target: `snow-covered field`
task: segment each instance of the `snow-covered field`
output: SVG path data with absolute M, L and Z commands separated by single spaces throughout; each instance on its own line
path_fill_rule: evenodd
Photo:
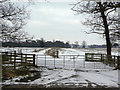
M 4 84 L 32 84 L 45 85 L 46 87 L 55 86 L 61 86 L 67 87 L 65 86 L 78 87 L 118 87 L 118 70 L 113 70 L 113 68 L 104 64 L 100 62 L 86 62 L 84 58 L 85 53 L 104 53 L 106 52 L 105 49 L 75 49 L 65 48 L 61 48 L 59 54 L 59 58 L 57 59 L 55 59 L 48 55 L 46 55 L 46 62 L 44 57 L 45 52 L 52 48 L 46 48 L 42 49 L 38 52 L 33 52 L 34 50 L 38 50 L 41 48 L 10 48 L 12 49 L 6 48 L 2 48 L 1 51 L 7 51 L 7 50 L 11 51 L 16 50 L 20 52 L 22 50 L 23 54 L 24 53 L 36 54 L 36 62 L 37 66 L 46 66 L 41 69 L 37 69 L 38 71 L 42 71 L 41 74 L 41 78 L 26 83 L 24 82 L 15 82 L 16 79 L 20 79 L 20 77 L 5 81 Z M 118 55 L 118 49 L 113 49 L 112 52 L 113 55 Z M 75 56 L 67 56 L 69 55 L 77 55 Z M 64 55 L 68 55 L 66 56 L 64 58 Z M 40 56 L 43 55 L 44 55 L 44 56 Z
M 106 54 L 106 48 L 89 48 L 81 49 L 83 48 L 78 49 L 66 48 L 60 48 L 62 49 L 60 53 L 58 54 L 63 55 L 71 55 L 69 54 L 74 55 L 84 55 L 84 54 L 89 52 L 90 53 L 101 53 Z M 45 52 L 46 51 L 52 48 L 25 48 L 23 47 L 19 48 L 21 47 L 16 48 L 18 47 L 14 48 L 7 48 L 1 47 L 0 49 L 0 53 L 2 50 L 2 52 L 9 51 L 19 51 L 20 50 L 24 53 L 29 53 L 40 54 L 44 54 Z M 120 47 L 119 49 L 117 48 L 112 48 L 112 55 L 119 55 L 119 53 Z M 38 49 L 43 49 L 39 52 L 32 52 L 35 50 L 40 50 Z

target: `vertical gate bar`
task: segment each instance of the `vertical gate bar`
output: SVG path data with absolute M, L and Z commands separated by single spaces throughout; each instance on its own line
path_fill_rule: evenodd
M 85 57 L 83 63 L 83 68 L 85 68 L 85 65 L 86 55 L 85 53 Z
M 102 59 L 103 66 L 103 70 L 104 68 L 104 55 L 102 55 L 102 56 L 103 61 Z
M 104 60 L 105 64 L 104 62 L 104 67 L 106 70 L 106 61 L 107 63 L 106 59 L 106 55 L 103 56 L 105 57 Z
M 75 68 L 75 56 L 73 56 L 73 68 Z
M 37 55 L 37 63 L 36 63 L 39 67 L 39 55 Z
M 55 67 L 55 56 L 54 58 L 54 69 Z
M 63 68 L 65 68 L 65 56 L 63 56 Z
M 93 60 L 94 62 L 94 70 L 95 68 L 95 60 Z
M 46 66 L 46 54 L 45 56 L 45 68 Z
M 103 55 L 101 53 L 101 62 L 103 62 Z

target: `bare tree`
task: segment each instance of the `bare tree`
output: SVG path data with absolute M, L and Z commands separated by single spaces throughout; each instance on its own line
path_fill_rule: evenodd
M 0 3 L 0 34 L 1 32 L 0 37 L 2 40 L 3 41 L 14 41 L 23 39 L 27 38 L 26 36 L 26 32 L 23 31 L 23 28 L 26 24 L 26 19 L 30 18 L 29 17 L 29 11 L 26 10 L 26 6 L 22 5 L 17 4 L 19 3 L 12 2 L 8 0 L 1 0 Z
M 41 38 L 41 47 L 43 48 L 45 45 L 45 39 L 43 38 Z
M 86 19 L 86 21 L 82 24 L 86 25 L 91 26 L 92 29 L 90 30 L 91 31 L 86 33 L 95 33 L 103 35 L 106 39 L 107 51 L 107 55 L 111 55 L 111 42 L 113 41 L 117 41 L 115 40 L 120 39 L 119 36 L 120 38 L 120 30 L 119 30 L 120 28 L 118 24 L 119 24 L 118 21 L 120 18 L 117 13 L 118 13 L 118 8 L 120 8 L 120 2 L 102 2 L 88 1 L 90 2 L 86 1 L 80 1 L 76 3 L 75 3 L 72 8 L 72 10 L 78 13 L 79 14 L 83 13 L 90 14 L 90 17 Z
M 73 42 L 76 44 L 74 44 L 75 48 L 79 48 L 79 44 L 78 41 Z
M 87 41 L 83 41 L 82 44 L 82 48 L 86 48 L 87 43 L 85 42 Z

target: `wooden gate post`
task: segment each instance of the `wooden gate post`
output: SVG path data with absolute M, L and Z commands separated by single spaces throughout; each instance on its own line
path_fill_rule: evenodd
M 115 69 L 120 69 L 120 58 L 119 60 L 120 56 L 117 56 L 117 68 Z
M 27 54 L 25 54 L 25 65 L 24 63 L 25 67 L 26 69 L 27 63 Z
M 56 57 L 59 58 L 59 53 L 58 48 L 56 52 Z

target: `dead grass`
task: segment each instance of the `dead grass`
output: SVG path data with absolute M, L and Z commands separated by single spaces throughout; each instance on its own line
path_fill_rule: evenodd
M 29 68 L 22 67 L 22 68 L 17 69 L 13 69 L 10 67 L 3 67 L 2 70 L 2 79 L 5 80 L 12 79 L 13 77 L 22 76 L 27 75 L 25 74 L 30 74 L 29 69 Z
M 49 55 L 53 57 L 54 58 L 59 58 L 59 51 L 62 49 L 58 48 L 52 48 L 45 52 L 46 55 Z M 56 54 L 56 51 L 58 51 L 58 54 Z
M 36 49 L 32 52 L 38 52 L 43 50 L 45 49 Z

